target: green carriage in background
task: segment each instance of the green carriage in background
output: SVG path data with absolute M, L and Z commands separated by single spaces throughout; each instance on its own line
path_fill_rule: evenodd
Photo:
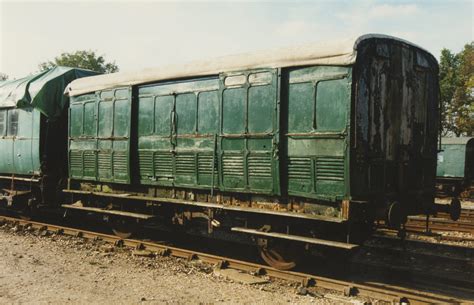
M 0 203 L 25 211 L 42 204 L 57 205 L 57 194 L 62 190 L 58 185 L 67 175 L 67 111 L 69 98 L 63 94 L 65 87 L 73 80 L 78 78 L 98 74 L 91 71 L 66 67 L 57 67 L 16 80 L 0 82 Z
M 455 138 L 443 137 L 441 140 L 441 150 L 438 154 L 437 169 L 437 188 L 442 194 L 456 197 L 460 195 L 463 197 L 471 197 L 474 178 L 474 137 L 461 137 Z

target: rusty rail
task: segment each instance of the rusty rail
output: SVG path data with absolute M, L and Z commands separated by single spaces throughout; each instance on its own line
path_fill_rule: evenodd
M 459 220 L 460 221 L 469 222 L 474 223 L 474 209 L 463 209 L 461 210 L 461 214 Z M 449 214 L 445 213 L 438 213 L 438 215 L 437 216 L 441 218 L 450 219 L 450 218 Z
M 437 218 L 430 218 L 428 221 L 428 227 L 430 231 L 441 231 L 458 232 L 474 234 L 474 222 L 461 220 L 455 221 L 443 218 Z M 414 216 L 416 217 L 409 217 L 405 227 L 410 230 L 421 231 L 426 231 L 426 218 L 424 217 Z
M 239 260 L 194 251 L 155 243 L 132 239 L 122 239 L 116 236 L 68 227 L 61 226 L 4 216 L 0 215 L 0 225 L 7 223 L 14 225 L 34 228 L 43 231 L 94 240 L 99 240 L 119 246 L 124 247 L 128 247 L 150 251 L 159 256 L 171 256 L 193 260 L 200 260 L 207 263 L 214 264 L 221 268 L 231 268 L 248 272 L 253 272 L 260 275 L 266 275 L 270 277 L 292 282 L 300 283 L 303 287 L 318 287 L 342 292 L 346 295 L 351 296 L 357 295 L 390 302 L 399 303 L 403 300 L 407 301 L 411 304 L 429 304 L 438 303 L 461 304 L 466 301 L 451 297 L 413 289 L 388 285 L 381 283 L 361 283 L 345 281 L 298 272 L 279 270 L 267 266 Z

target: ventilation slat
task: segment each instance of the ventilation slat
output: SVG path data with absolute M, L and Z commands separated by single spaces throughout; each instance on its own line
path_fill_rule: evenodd
M 173 157 L 171 153 L 161 152 L 156 152 L 154 156 L 154 163 L 155 175 L 158 176 L 172 176 L 173 174 Z
M 267 155 L 250 155 L 248 158 L 248 171 L 249 177 L 252 177 L 267 178 L 271 177 L 271 171 L 272 167 L 271 160 L 271 156 Z
M 90 151 L 84 151 L 83 158 L 84 169 L 87 170 L 95 170 L 96 164 L 96 156 L 94 152 Z
M 71 151 L 70 154 L 70 165 L 73 169 L 74 168 L 82 169 L 82 152 L 80 151 Z
M 106 171 L 110 171 L 111 169 L 112 162 L 111 158 L 111 154 L 110 152 L 106 152 L 100 151 L 98 154 L 98 168 L 99 172 Z
M 212 168 L 213 157 L 212 155 L 200 154 L 198 156 L 198 168 L 199 174 L 212 174 L 213 166 Z M 217 165 L 215 171 L 216 172 L 217 170 Z
M 139 159 L 139 163 L 140 171 L 144 171 L 151 172 L 153 171 L 153 153 L 149 151 L 139 151 L 138 157 Z
M 326 180 L 339 181 L 344 180 L 344 159 L 341 157 L 318 157 L 316 160 L 316 178 L 319 180 Z
M 128 168 L 128 163 L 127 154 L 124 152 L 114 152 L 113 157 L 113 166 L 114 172 L 119 172 L 126 173 Z
M 306 180 L 310 180 L 311 178 L 311 159 L 306 157 L 289 157 L 288 160 L 288 178 L 291 179 Z
M 195 163 L 195 155 L 193 154 L 178 154 L 176 157 L 176 172 L 177 174 L 186 175 L 191 175 L 195 174 L 195 168 L 196 164 Z
M 223 174 L 226 176 L 243 176 L 244 174 L 243 166 L 244 162 L 243 157 L 242 155 L 232 155 L 224 154 L 222 159 L 223 161 Z

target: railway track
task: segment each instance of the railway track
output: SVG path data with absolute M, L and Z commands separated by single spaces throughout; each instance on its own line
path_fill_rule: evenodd
M 298 283 L 304 287 L 316 287 L 331 290 L 339 291 L 348 296 L 360 296 L 398 304 L 405 302 L 412 304 L 429 304 L 438 303 L 461 304 L 466 302 L 466 300 L 456 298 L 431 292 L 374 282 L 347 281 L 298 272 L 279 270 L 263 265 L 195 251 L 136 239 L 122 239 L 117 236 L 79 229 L 4 216 L 0 216 L 0 225 L 7 223 L 14 226 L 28 227 L 42 232 L 67 235 L 92 240 L 99 240 L 121 247 L 148 251 L 157 256 L 172 256 L 192 260 L 199 260 L 214 265 L 218 268 L 231 268 L 259 275 L 265 275 L 277 279 Z
M 433 284 L 441 283 L 447 287 L 456 287 L 459 291 L 463 290 L 471 295 L 474 293 L 474 266 L 472 260 L 474 256 L 474 248 L 464 247 L 456 245 L 446 244 L 438 244 L 420 240 L 405 240 L 403 241 L 396 237 L 380 236 L 376 236 L 366 241 L 356 256 L 352 258 L 355 268 L 359 267 L 367 273 L 376 278 L 384 277 L 385 276 L 391 279 L 399 278 L 403 280 L 413 280 L 417 282 L 425 282 Z
M 474 222 L 474 209 L 465 209 L 467 208 L 461 210 L 461 212 L 460 217 L 458 221 L 469 222 Z M 450 217 L 448 213 L 438 213 L 438 217 L 446 219 L 450 219 Z
M 458 221 L 452 221 L 448 213 L 438 213 L 436 217 L 430 217 L 428 220 L 428 227 L 427 225 L 425 216 L 409 216 L 407 222 L 405 225 L 406 233 L 409 234 L 425 236 L 433 238 L 439 241 L 464 242 L 474 242 L 474 209 L 462 209 L 460 217 Z M 377 230 L 379 234 L 390 236 L 397 236 L 397 231 L 389 228 L 381 221 Z M 453 235 L 439 234 L 443 232 L 456 233 L 462 233 L 457 235 Z
M 474 242 L 474 237 L 467 236 L 463 235 L 462 236 L 454 235 L 444 235 L 437 232 L 431 232 L 433 231 L 426 232 L 425 227 L 418 226 L 420 227 L 413 227 L 406 230 L 407 235 L 406 240 L 413 240 L 413 236 L 420 237 L 427 237 L 435 239 L 439 242 L 444 241 L 457 243 Z M 394 237 L 398 239 L 398 231 L 388 228 L 383 227 L 378 229 L 377 230 L 377 234 L 383 236 L 387 236 Z
M 418 231 L 426 231 L 428 227 L 428 231 L 434 232 L 458 232 L 472 234 L 474 235 L 474 222 L 469 218 L 465 218 L 470 216 L 465 216 L 464 220 L 452 221 L 452 220 L 440 217 L 432 218 L 430 217 L 427 222 L 426 217 L 418 216 L 410 216 L 406 224 L 406 228 L 409 230 Z

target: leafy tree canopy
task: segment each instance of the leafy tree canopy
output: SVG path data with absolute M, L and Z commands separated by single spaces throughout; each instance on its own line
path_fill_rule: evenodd
M 88 50 L 82 50 L 69 53 L 63 53 L 59 56 L 55 57 L 53 61 L 42 62 L 39 66 L 40 70 L 43 71 L 51 68 L 57 66 L 63 66 L 74 67 L 92 70 L 97 72 L 104 73 L 111 73 L 119 71 L 119 69 L 115 62 L 106 62 L 105 58 L 101 55 L 97 55 L 94 51 Z
M 441 53 L 439 74 L 440 84 L 440 96 L 442 107 L 442 126 L 444 135 L 451 134 L 458 136 L 474 136 L 474 42 L 465 45 L 464 49 L 460 52 L 456 54 L 447 49 L 443 49 Z

